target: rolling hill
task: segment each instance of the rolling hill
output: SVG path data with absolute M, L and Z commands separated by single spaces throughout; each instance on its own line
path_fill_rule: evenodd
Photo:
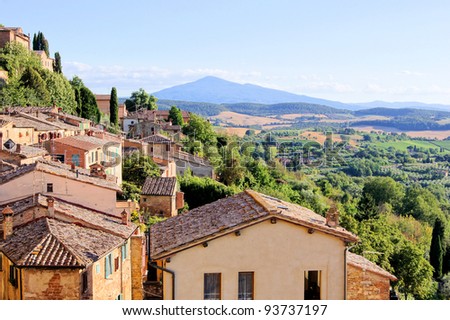
M 267 88 L 251 84 L 241 84 L 224 80 L 216 77 L 208 76 L 196 81 L 172 87 L 153 93 L 153 95 L 159 99 L 168 100 L 193 101 L 220 104 L 249 103 L 269 104 L 302 102 L 309 104 L 324 105 L 340 109 L 356 109 L 356 107 L 351 105 L 329 100 L 315 98 L 291 93 L 284 91 Z

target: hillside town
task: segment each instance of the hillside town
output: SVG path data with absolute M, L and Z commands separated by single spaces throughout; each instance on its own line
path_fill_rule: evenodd
M 178 118 L 171 111 L 139 106 L 128 107 L 126 102 L 119 104 L 113 94 L 94 94 L 99 115 L 112 120 L 106 124 L 76 112 L 69 112 L 67 106 L 56 101 L 46 106 L 3 106 L 0 111 L 0 300 L 221 300 L 399 300 L 396 288 L 399 278 L 382 256 L 378 264 L 364 255 L 372 252 L 368 246 L 354 254 L 351 250 L 362 243 L 361 235 L 350 229 L 348 214 L 341 215 L 342 208 L 329 183 L 329 199 L 316 197 L 306 206 L 284 199 L 283 192 L 308 189 L 305 185 L 290 189 L 289 181 L 277 173 L 260 179 L 274 186 L 271 192 L 253 178 L 241 173 L 233 162 L 241 156 L 230 151 L 231 156 L 220 161 L 233 163 L 218 170 L 218 157 L 196 146 L 200 141 L 204 146 L 209 143 L 200 130 L 188 131 L 200 121 L 210 128 L 210 120 L 177 108 Z M 32 52 L 29 36 L 20 28 L 0 27 L 0 50 L 8 43 L 17 43 L 39 57 L 43 67 L 53 72 L 54 61 L 43 51 Z M 184 194 L 182 187 L 187 179 L 206 181 L 213 186 Z M 283 170 L 283 159 L 269 156 L 273 140 L 267 139 L 266 161 Z M 252 168 L 253 177 L 265 174 L 259 159 Z M 225 135 L 213 142 L 231 145 L 231 138 Z M 0 69 L 0 78 L 8 82 L 8 71 Z M 116 102 L 116 120 L 114 127 L 111 105 Z M 391 211 L 394 204 L 379 210 Z M 241 181 L 239 190 L 233 179 Z M 211 201 L 199 201 L 211 195 Z M 310 199 L 318 194 L 310 191 Z

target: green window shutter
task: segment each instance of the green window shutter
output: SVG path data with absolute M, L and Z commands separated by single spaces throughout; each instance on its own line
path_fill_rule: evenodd
M 112 273 L 112 259 L 111 254 L 110 254 L 105 257 L 105 278 L 108 278 Z

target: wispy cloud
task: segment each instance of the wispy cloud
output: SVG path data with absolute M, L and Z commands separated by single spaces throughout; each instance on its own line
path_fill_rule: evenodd
M 414 71 L 408 70 L 403 70 L 397 73 L 398 75 L 413 76 L 424 76 L 425 74 L 421 72 Z
M 106 66 L 94 66 L 78 62 L 66 62 L 63 70 L 66 76 L 70 78 L 76 75 L 82 79 L 84 83 L 96 93 L 106 93 L 110 91 L 112 87 L 116 87 L 120 95 L 128 95 L 133 91 L 142 88 L 149 92 L 153 92 L 175 85 L 193 81 L 205 76 L 215 76 L 240 83 L 251 82 L 256 84 L 265 85 L 261 73 L 256 71 L 248 72 L 234 72 L 226 70 L 205 68 L 174 70 L 154 66 L 146 67 L 139 67 L 131 68 L 118 65 Z

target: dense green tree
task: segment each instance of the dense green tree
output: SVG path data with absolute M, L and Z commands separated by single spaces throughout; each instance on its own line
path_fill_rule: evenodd
M 80 96 L 82 105 L 81 108 L 81 117 L 87 119 L 88 119 L 97 123 L 99 122 L 100 114 L 96 100 L 95 95 L 86 87 L 82 87 L 80 90 Z
M 197 177 L 193 176 L 187 171 L 184 176 L 180 177 L 179 181 L 180 183 L 180 187 L 184 194 L 185 199 L 189 206 L 189 209 L 192 209 L 234 194 L 237 190 L 234 188 L 225 185 L 213 179 L 205 177 Z
M 174 106 L 173 105 L 169 111 L 169 120 L 171 120 L 173 125 L 178 125 L 182 126 L 184 124 L 181 110 L 178 107 Z
M 132 92 L 131 97 L 125 101 L 125 105 L 128 111 L 135 111 L 142 108 L 150 110 L 156 110 L 157 108 L 157 98 L 148 94 L 142 87 L 138 91 Z
M 399 280 L 397 286 L 400 292 L 404 294 L 406 300 L 411 297 L 417 299 L 430 299 L 435 294 L 437 287 L 432 277 L 433 273 L 433 268 L 430 264 L 424 257 L 424 253 L 415 245 L 408 241 L 403 241 L 401 244 L 396 246 L 395 251 L 391 258 L 391 263 L 394 269 L 395 274 Z
M 26 97 L 27 101 L 26 104 L 28 105 L 45 106 L 50 104 L 50 94 L 48 90 L 47 91 L 47 86 L 45 82 L 40 75 L 35 69 L 31 67 L 27 67 L 23 73 L 20 80 L 23 86 L 28 89 L 29 96 Z
M 33 42 L 33 50 L 38 51 L 45 51 L 45 52 L 49 58 L 50 57 L 49 46 L 48 42 L 44 35 L 40 30 L 37 35 L 35 34 L 34 33 Z
M 135 153 L 128 156 L 124 157 L 122 161 L 123 171 L 123 180 L 133 184 L 140 187 L 143 185 L 147 177 L 156 177 L 160 175 L 160 171 L 159 168 L 150 157 Z
M 68 80 L 61 74 L 51 72 L 43 68 L 38 57 L 19 44 L 14 43 L 7 43 L 4 48 L 0 51 L 0 67 L 8 72 L 8 82 L 0 88 L 0 105 L 13 105 L 24 106 L 28 105 L 47 106 L 54 103 L 63 108 L 64 112 L 74 113 L 76 105 L 75 96 Z
M 53 67 L 53 71 L 57 73 L 62 73 L 62 66 L 61 57 L 59 52 L 56 52 L 55 54 Z
M 118 112 L 118 102 L 117 91 L 115 87 L 113 87 L 111 91 L 110 100 L 110 120 L 111 126 L 117 127 L 118 125 L 118 117 L 119 119 Z
M 357 217 L 361 220 L 378 216 L 382 205 L 387 204 L 391 206 L 396 210 L 400 207 L 404 192 L 403 186 L 389 177 L 375 177 L 370 179 L 365 183 L 362 191 L 362 195 L 359 206 L 360 212 Z
M 439 279 L 442 277 L 443 265 L 443 261 L 445 250 L 444 244 L 445 230 L 445 226 L 443 221 L 439 218 L 437 218 L 434 225 L 430 249 L 430 264 L 434 267 L 434 271 L 433 275 L 435 279 Z
M 418 185 L 413 185 L 408 187 L 406 191 L 401 212 L 404 215 L 410 215 L 417 219 L 421 221 L 427 222 L 430 226 L 434 226 L 435 221 L 437 217 L 443 217 L 443 215 L 439 202 L 433 194 L 428 190 Z

